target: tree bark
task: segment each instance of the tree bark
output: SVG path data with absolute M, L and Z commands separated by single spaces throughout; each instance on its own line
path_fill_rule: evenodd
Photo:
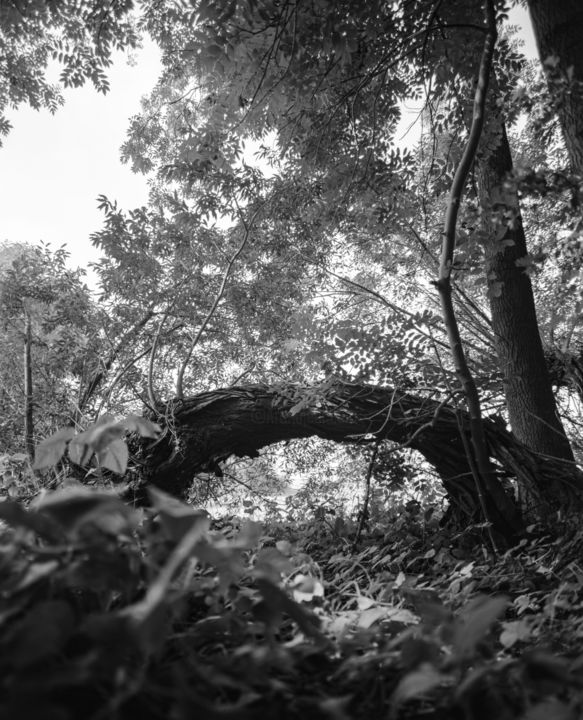
M 24 313 L 25 322 L 23 364 L 24 378 L 24 437 L 26 450 L 32 464 L 35 456 L 34 431 L 34 417 L 32 371 L 32 324 L 30 315 L 26 307 Z
M 545 66 L 550 89 L 555 98 L 558 116 L 561 124 L 572 170 L 579 174 L 583 174 L 583 43 L 581 39 L 583 34 L 583 3 L 579 0 L 527 0 L 529 8 L 540 59 L 543 64 L 551 56 L 558 58 L 558 66 Z
M 379 438 L 406 445 L 420 452 L 439 474 L 451 502 L 460 518 L 480 520 L 480 504 L 464 448 L 468 438 L 469 418 L 467 414 L 435 400 L 415 396 L 392 388 L 334 382 L 312 388 L 301 388 L 289 385 L 271 388 L 263 385 L 249 385 L 220 389 L 170 403 L 165 413 L 168 423 L 162 438 L 140 451 L 144 480 L 174 495 L 184 495 L 198 472 L 220 472 L 219 463 L 231 456 L 254 457 L 262 447 L 285 440 L 315 436 L 339 442 L 374 441 Z M 497 470 L 497 481 L 510 476 L 533 494 L 548 512 L 558 509 L 558 498 L 580 498 L 583 494 L 583 481 L 571 465 L 536 457 L 519 443 L 505 430 L 503 422 L 487 418 L 484 423 L 489 452 Z M 505 501 L 501 503 L 488 496 L 488 506 L 507 535 L 519 527 L 520 522 L 513 499 L 505 493 Z M 297 408 L 301 398 L 306 398 L 304 406 Z M 565 486 L 565 491 L 557 492 L 558 485 Z
M 573 453 L 558 414 L 543 347 L 539 332 L 532 286 L 524 264 L 528 254 L 517 195 L 511 184 L 512 159 L 504 125 L 499 121 L 499 142 L 479 164 L 478 184 L 484 222 L 484 239 L 486 255 L 486 271 L 493 329 L 504 387 L 510 424 L 518 440 L 534 452 L 558 459 L 573 462 Z

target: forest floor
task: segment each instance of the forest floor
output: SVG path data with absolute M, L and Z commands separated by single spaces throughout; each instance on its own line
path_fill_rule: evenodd
M 472 528 L 452 538 L 429 513 L 397 511 L 355 543 L 344 523 L 329 516 L 303 523 L 253 523 L 232 518 L 210 521 L 206 514 L 155 492 L 152 511 L 133 511 L 111 494 L 79 487 L 48 493 L 29 504 L 10 499 L 1 502 L 0 576 L 0 718 L 58 720 L 129 718 L 179 720 L 194 718 L 243 720 L 261 718 L 354 720 L 377 718 L 573 720 L 583 715 L 583 531 L 560 529 L 552 537 L 534 526 L 517 546 L 495 558 L 482 541 L 483 528 Z

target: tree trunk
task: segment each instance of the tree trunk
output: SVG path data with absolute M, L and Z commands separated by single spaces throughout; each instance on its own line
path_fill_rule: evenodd
M 471 444 L 465 443 L 466 456 L 471 467 L 484 519 L 499 526 L 507 521 L 504 510 L 505 498 L 503 489 L 496 480 L 489 456 L 483 423 L 480 398 L 473 374 L 468 364 L 466 352 L 460 332 L 452 298 L 451 272 L 455 261 L 457 219 L 468 176 L 474 163 L 484 125 L 487 96 L 493 56 L 497 35 L 493 0 L 486 0 L 485 13 L 486 31 L 476 83 L 470 131 L 452 181 L 445 216 L 438 280 L 435 284 L 440 296 L 442 313 L 456 375 L 463 389 L 469 417 Z M 489 499 L 493 505 L 492 511 L 487 508 Z M 491 536 L 491 544 L 496 547 L 495 538 Z
M 433 400 L 416 396 L 390 388 L 335 382 L 313 388 L 290 386 L 272 388 L 262 385 L 249 385 L 216 390 L 171 403 L 166 412 L 169 422 L 161 439 L 140 451 L 145 480 L 174 495 L 184 495 L 198 472 L 220 472 L 219 463 L 233 455 L 254 457 L 262 447 L 285 440 L 315 436 L 339 442 L 373 441 L 379 437 L 418 450 L 437 472 L 459 517 L 466 522 L 481 520 L 479 499 L 464 447 L 468 436 L 469 418 L 467 414 Z M 571 466 L 536 457 L 520 444 L 505 429 L 502 423 L 488 418 L 484 423 L 490 456 L 496 466 L 498 483 L 502 477 L 513 477 L 551 511 L 558 509 L 558 497 L 579 497 L 583 492 L 583 482 Z M 503 503 L 488 497 L 488 508 L 506 536 L 520 525 L 514 501 L 505 494 Z M 298 401 L 309 396 L 313 399 L 298 410 Z M 562 493 L 556 491 L 557 485 L 566 485 Z
M 572 170 L 579 174 L 583 174 L 583 41 L 583 2 L 579 0 L 527 0 L 541 63 L 551 56 L 558 57 L 558 66 L 545 66 L 550 89 L 557 104 L 557 112 L 562 128 Z
M 32 341 L 32 331 L 31 318 L 29 312 L 25 309 L 24 315 L 25 323 L 23 364 L 24 380 L 24 431 L 25 447 L 31 462 L 33 464 L 35 455 L 34 434 L 33 394 L 32 373 L 32 353 L 31 349 Z
M 485 232 L 486 269 L 493 329 L 504 386 L 510 425 L 518 440 L 532 451 L 552 458 L 573 462 L 573 453 L 558 414 L 546 360 L 539 332 L 532 287 L 524 262 L 527 258 L 526 241 L 516 192 L 507 181 L 512 170 L 511 154 L 504 125 L 499 123 L 499 142 L 479 164 L 478 180 Z

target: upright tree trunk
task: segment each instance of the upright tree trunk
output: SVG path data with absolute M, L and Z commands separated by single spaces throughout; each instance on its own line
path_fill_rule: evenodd
M 499 142 L 479 164 L 478 182 L 486 236 L 486 263 L 492 323 L 503 380 L 509 418 L 513 432 L 524 445 L 535 452 L 566 461 L 573 461 L 573 453 L 558 414 L 538 327 L 532 286 L 524 262 L 527 257 L 526 241 L 516 192 L 507 181 L 512 168 L 512 160 L 504 124 L 499 122 Z
M 31 350 L 32 338 L 32 331 L 31 318 L 29 313 L 25 308 L 25 325 L 24 348 L 23 362 L 24 380 L 24 432 L 25 446 L 31 462 L 34 462 L 35 447 L 34 444 L 34 426 L 33 403 L 32 366 L 32 354 Z
M 541 62 L 552 56 L 558 58 L 558 65 L 546 67 L 550 88 L 557 101 L 557 111 L 562 128 L 571 165 L 574 172 L 583 175 L 583 0 L 528 0 L 528 4 Z

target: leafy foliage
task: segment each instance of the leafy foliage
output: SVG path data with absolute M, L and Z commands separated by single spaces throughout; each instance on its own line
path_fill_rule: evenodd
M 331 532 L 323 520 L 269 524 L 211 521 L 207 514 L 152 490 L 150 511 L 134 511 L 112 493 L 73 486 L 39 497 L 27 508 L 11 499 L 0 503 L 3 524 L 1 645 L 2 649 L 2 714 L 32 718 L 40 705 L 54 717 L 164 717 L 189 718 L 193 712 L 237 718 L 256 716 L 362 718 L 387 714 L 400 719 L 421 713 L 429 717 L 534 717 L 552 711 L 551 717 L 576 717 L 583 700 L 578 643 L 576 560 L 581 546 L 580 532 L 564 536 L 550 566 L 543 559 L 557 543 L 532 529 L 529 538 L 497 560 L 476 552 L 469 530 L 453 541 L 437 531 L 435 519 L 401 511 L 349 551 L 350 534 Z M 555 648 L 576 653 L 568 660 L 539 647 L 552 637 Z M 94 433 L 90 441 L 93 450 L 100 444 Z
M 137 40 L 136 29 L 129 15 L 133 7 L 133 0 L 116 0 L 112 2 L 97 0 L 64 0 L 57 2 L 50 0 L 32 0 L 26 3 L 10 0 L 2 3 L 0 10 L 0 49 L 3 59 L 2 71 L 0 75 L 0 136 L 7 134 L 12 126 L 4 114 L 7 108 L 26 103 L 37 109 L 45 107 L 54 113 L 63 101 L 59 86 L 49 83 L 45 74 L 48 63 L 53 59 L 62 66 L 61 81 L 65 87 L 82 85 L 89 79 L 98 91 L 106 93 L 109 88 L 106 72 L 113 50 L 136 46 Z
M 33 389 L 37 430 L 40 435 L 45 435 L 76 419 L 74 394 L 87 380 L 99 359 L 98 316 L 87 289 L 83 282 L 84 271 L 67 268 L 68 254 L 64 248 L 53 250 L 47 246 L 30 246 L 5 243 L 2 247 L 2 262 L 0 266 L 0 299 L 1 317 L 0 330 L 4 351 L 0 359 L 0 394 L 3 406 L 3 416 L 0 423 L 4 450 L 15 452 L 22 448 L 23 403 L 23 380 L 22 351 L 25 335 L 25 314 L 31 318 L 32 333 Z

